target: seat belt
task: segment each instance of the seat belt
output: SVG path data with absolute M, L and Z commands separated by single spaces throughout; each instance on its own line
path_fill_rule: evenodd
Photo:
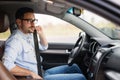
M 38 42 L 37 31 L 35 30 L 33 34 L 34 40 L 35 50 L 37 63 L 38 74 L 42 77 L 42 67 L 41 69 L 42 64 L 41 57 L 39 49 Z

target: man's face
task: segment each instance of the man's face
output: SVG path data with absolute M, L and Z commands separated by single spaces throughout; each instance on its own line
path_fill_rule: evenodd
M 33 33 L 35 29 L 35 23 L 36 19 L 35 18 L 34 13 L 25 13 L 23 19 L 21 19 L 21 25 L 19 25 L 20 29 L 21 31 L 22 29 L 22 32 L 26 34 L 29 33 Z

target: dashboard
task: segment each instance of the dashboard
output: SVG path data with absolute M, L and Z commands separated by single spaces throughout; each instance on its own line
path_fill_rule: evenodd
M 120 60 L 120 53 L 119 55 L 120 50 L 120 46 L 115 43 L 108 43 L 104 44 L 103 42 L 101 45 L 102 40 L 100 43 L 100 41 L 96 39 L 92 39 L 90 42 L 89 47 L 89 51 L 92 55 L 90 59 L 90 61 L 89 65 L 87 69 L 88 80 L 109 80 L 109 77 L 106 78 L 108 79 L 103 79 L 106 77 L 101 76 L 101 72 L 103 74 L 107 74 L 107 75 L 104 75 L 107 76 L 112 76 L 105 72 L 109 72 L 108 68 L 109 70 L 110 68 L 110 72 L 112 69 L 114 73 L 114 70 L 119 69 L 120 72 L 120 69 L 117 67 L 115 66 L 119 66 L 120 68 L 120 65 L 116 65 L 120 63 L 117 63 L 115 58 L 117 57 L 117 59 L 119 58 Z M 117 48 L 118 52 L 116 54 L 116 50 Z M 100 79 L 95 79 L 98 78 Z M 114 79 L 113 77 L 112 79 Z M 115 65 L 112 65 L 113 64 Z

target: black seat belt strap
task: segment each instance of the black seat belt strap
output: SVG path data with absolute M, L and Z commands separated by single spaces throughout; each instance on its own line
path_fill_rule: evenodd
M 42 63 L 40 53 L 38 43 L 37 31 L 35 30 L 33 34 L 34 40 L 35 50 L 37 63 L 38 73 L 42 78 L 42 67 L 41 69 Z

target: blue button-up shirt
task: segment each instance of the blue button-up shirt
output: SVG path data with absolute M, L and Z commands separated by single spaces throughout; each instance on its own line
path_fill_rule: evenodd
M 36 73 L 38 73 L 37 66 L 37 64 L 35 52 L 33 38 L 33 34 L 27 34 L 27 35 L 22 33 L 20 30 L 18 30 L 10 36 L 6 42 L 5 46 L 5 50 L 3 58 L 3 62 L 7 69 L 10 70 L 16 66 L 17 65 L 21 67 L 32 71 Z M 46 50 L 48 46 L 42 46 L 40 43 L 39 45 L 39 49 L 42 50 Z M 40 41 L 40 40 L 41 39 L 37 40 Z

